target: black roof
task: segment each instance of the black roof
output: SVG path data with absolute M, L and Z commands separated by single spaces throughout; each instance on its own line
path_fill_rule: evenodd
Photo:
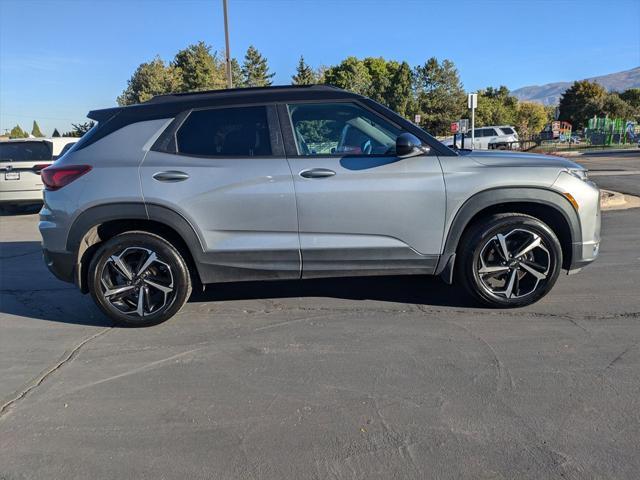
M 291 85 L 287 86 L 256 87 L 225 89 L 183 93 L 175 93 L 156 96 L 144 103 L 123 107 L 117 107 L 90 111 L 87 117 L 99 121 L 103 121 L 115 116 L 136 117 L 137 121 L 171 116 L 188 109 L 207 106 L 235 104 L 270 103 L 276 102 L 321 99 L 337 99 L 356 98 L 361 96 L 336 87 L 325 85 L 308 85 L 298 86 Z
M 309 85 L 305 86 L 280 86 L 226 89 L 185 93 L 178 93 L 156 96 L 144 103 L 123 107 L 117 107 L 90 111 L 87 116 L 100 123 L 76 144 L 76 150 L 84 148 L 116 130 L 132 123 L 174 117 L 193 108 L 197 108 L 232 105 L 242 105 L 280 103 L 295 101 L 322 100 L 363 99 L 372 108 L 387 117 L 392 119 L 405 130 L 426 140 L 434 151 L 441 155 L 457 155 L 430 135 L 386 107 L 362 96 L 339 88 L 326 85 Z
M 337 87 L 326 85 L 315 84 L 311 85 L 291 85 L 221 89 L 204 91 L 181 93 L 174 93 L 163 95 L 158 95 L 144 103 L 147 104 L 154 104 L 185 101 L 189 101 L 195 99 L 202 101 L 207 100 L 217 100 L 223 98 L 245 99 L 258 102 L 266 100 L 271 100 L 275 97 L 285 97 L 288 99 L 293 96 L 307 98 L 317 97 L 319 92 L 323 92 L 320 96 L 325 99 L 327 96 L 350 97 L 358 96 L 357 95 Z

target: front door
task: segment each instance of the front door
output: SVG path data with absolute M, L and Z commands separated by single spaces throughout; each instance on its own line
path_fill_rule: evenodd
M 442 171 L 437 156 L 427 155 L 401 159 L 395 155 L 395 142 L 402 129 L 356 102 L 336 102 L 332 103 L 294 103 L 280 110 L 280 122 L 286 115 L 296 147 L 296 152 L 287 152 L 295 186 L 304 278 L 320 276 L 407 273 L 433 273 L 442 244 L 445 208 L 445 189 Z

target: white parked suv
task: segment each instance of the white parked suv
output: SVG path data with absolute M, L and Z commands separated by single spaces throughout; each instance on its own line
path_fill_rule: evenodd
M 514 127 L 509 125 L 503 125 L 501 126 L 488 126 L 480 128 L 475 128 L 475 137 L 473 145 L 471 140 L 472 136 L 470 130 L 465 136 L 465 143 L 464 147 L 467 149 L 482 150 L 496 149 L 507 150 L 519 149 L 518 135 Z M 448 137 L 443 143 L 449 147 L 453 146 L 453 137 Z M 461 140 L 459 134 L 456 140 L 458 148 L 461 148 Z
M 58 137 L 54 138 L 36 138 L 14 139 L 0 142 L 0 205 L 12 207 L 21 204 L 34 204 L 42 201 L 43 184 L 41 179 L 40 172 L 68 150 L 77 142 L 80 138 L 66 137 Z

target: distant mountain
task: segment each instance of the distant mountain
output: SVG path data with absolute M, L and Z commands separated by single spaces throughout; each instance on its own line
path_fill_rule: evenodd
M 528 86 L 517 89 L 511 92 L 515 96 L 520 100 L 532 101 L 548 105 L 557 105 L 563 92 L 571 86 L 573 82 L 557 82 L 539 86 Z M 623 91 L 630 88 L 640 88 L 640 66 L 629 70 L 586 79 L 600 84 L 610 91 Z

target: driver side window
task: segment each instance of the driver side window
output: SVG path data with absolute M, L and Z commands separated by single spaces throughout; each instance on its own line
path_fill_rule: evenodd
M 288 105 L 293 130 L 299 155 L 306 156 L 344 156 L 348 155 L 367 156 L 394 155 L 396 139 L 402 130 L 354 103 L 313 103 L 311 104 L 292 104 Z

